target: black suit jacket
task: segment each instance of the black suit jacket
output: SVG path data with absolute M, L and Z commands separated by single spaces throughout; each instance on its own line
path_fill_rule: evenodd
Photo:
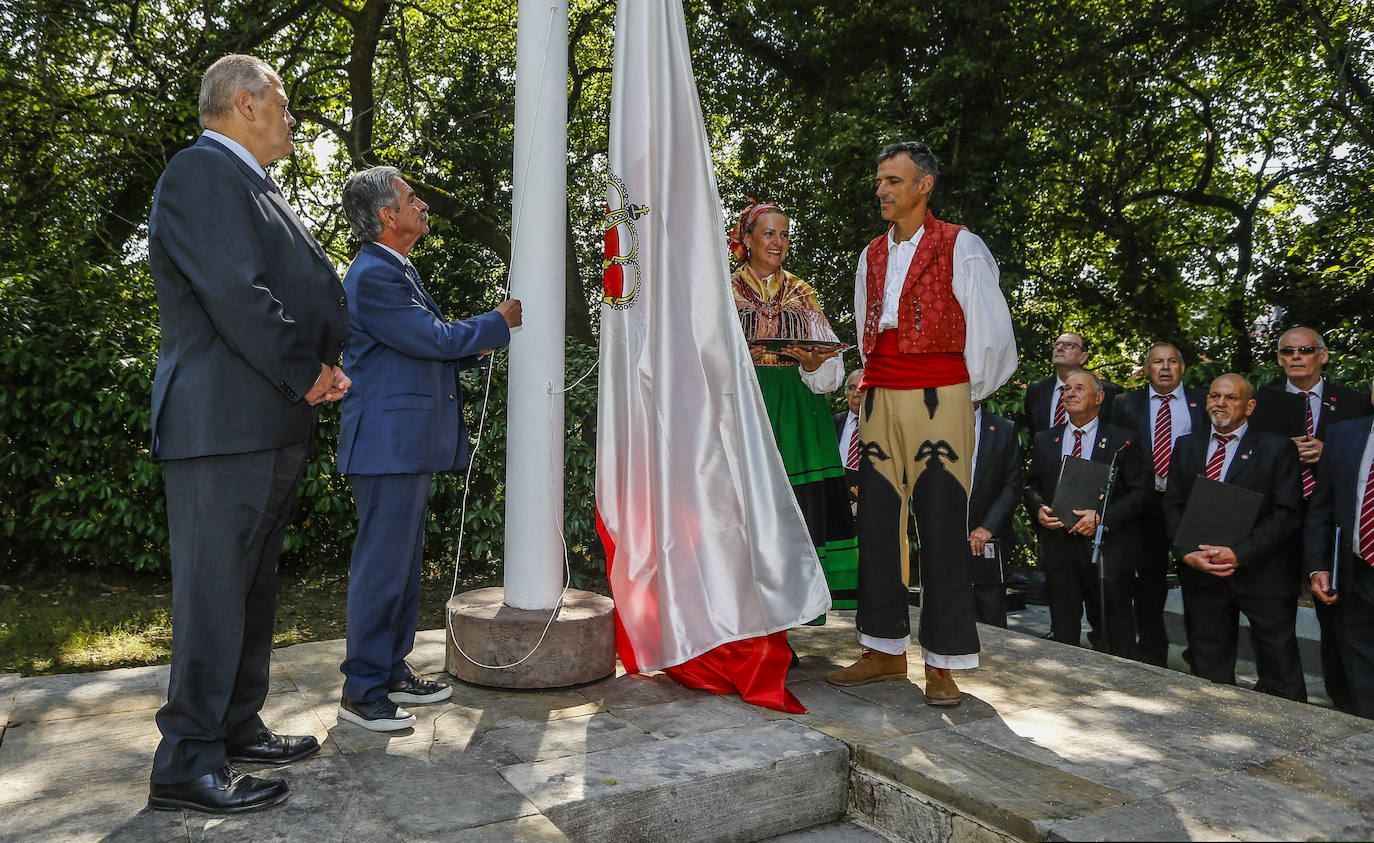
M 1332 425 L 1327 431 L 1315 488 L 1309 502 L 1304 524 L 1304 567 L 1308 575 L 1318 571 L 1330 571 L 1333 554 L 1334 526 L 1339 524 L 1341 528 L 1338 582 L 1349 582 L 1353 572 L 1354 556 L 1351 543 L 1356 530 L 1355 520 L 1360 499 L 1356 488 L 1362 489 L 1365 477 L 1356 477 L 1364 467 L 1360 464 L 1372 423 L 1369 419 L 1352 419 Z M 1364 548 L 1366 555 L 1372 550 Z
M 1132 436 L 1129 430 L 1100 421 L 1096 439 L 1089 450 L 1088 459 L 1109 464 L 1116 454 L 1117 474 L 1112 494 L 1104 514 L 1103 558 L 1111 570 L 1133 570 L 1143 564 L 1138 520 L 1148 504 L 1153 486 L 1152 473 L 1137 448 L 1132 447 Z M 1041 506 L 1052 504 L 1062 463 L 1062 441 L 1067 425 L 1057 425 L 1036 435 L 1024 494 L 1025 506 L 1042 544 L 1042 553 L 1048 558 L 1071 547 L 1082 547 L 1091 543 L 1091 538 L 1068 533 L 1066 529 L 1048 530 L 1039 525 L 1037 514 Z
M 336 364 L 347 333 L 347 302 L 340 281 L 325 253 L 279 193 L 224 145 L 206 137 L 174 156 L 158 183 L 151 213 L 148 247 L 160 312 L 161 344 L 152 393 L 152 456 L 162 460 L 269 450 L 300 442 L 309 437 L 317 413 L 302 399 L 321 374 L 321 364 Z
M 1302 519 L 1302 498 L 1296 446 L 1288 438 L 1249 426 L 1222 481 L 1263 494 L 1255 526 L 1247 537 L 1233 546 L 1239 567 L 1231 576 L 1220 578 L 1198 571 L 1180 560 L 1188 550 L 1173 549 L 1179 560 L 1180 579 L 1183 585 L 1222 581 L 1238 594 L 1269 597 L 1296 597 L 1298 592 L 1297 538 Z M 1172 543 L 1197 477 L 1202 474 L 1212 447 L 1210 426 L 1181 437 L 1175 444 L 1163 503 L 1166 533 Z
M 1306 409 L 1303 397 L 1286 391 L 1286 381 L 1281 380 L 1263 387 L 1256 392 L 1256 406 L 1251 423 L 1258 428 L 1292 438 L 1306 435 Z M 1315 436 L 1324 441 L 1327 429 L 1333 424 L 1374 414 L 1368 390 L 1355 390 L 1323 379 L 1322 411 L 1318 415 Z
M 991 558 L 979 557 L 974 560 L 974 583 L 1001 583 L 1004 578 L 1005 564 L 1015 540 L 1012 517 L 1023 488 L 1023 461 L 1015 425 L 1009 420 L 985 412 L 982 416 L 971 491 L 969 498 L 968 523 L 970 529 L 983 527 L 993 534 L 995 540 L 992 544 L 995 556 Z
M 1026 418 L 1026 425 L 1033 437 L 1050 427 L 1057 376 L 1052 375 L 1031 383 L 1027 386 L 1024 407 Z M 1114 411 L 1113 407 L 1116 397 L 1122 393 L 1122 387 L 1109 381 L 1102 380 L 1103 389 L 1105 396 L 1099 411 L 1099 416 L 1103 422 L 1111 423 Z

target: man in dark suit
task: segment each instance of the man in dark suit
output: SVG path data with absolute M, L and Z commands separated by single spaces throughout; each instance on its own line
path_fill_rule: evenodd
M 1005 565 L 1015 538 L 1012 523 L 1012 516 L 1023 488 L 1023 472 L 1021 451 L 1015 426 L 1011 421 L 986 412 L 978 401 L 975 416 L 975 450 L 969 506 L 968 524 L 974 525 L 969 535 L 977 618 L 979 622 L 1006 628 L 1006 610 Z
M 1058 337 L 1052 349 L 1052 364 L 1056 374 L 1030 383 L 1026 389 L 1025 410 L 1026 425 L 1033 437 L 1043 430 L 1067 422 L 1067 412 L 1063 406 L 1062 398 L 1066 375 L 1073 371 L 1085 369 L 1088 360 L 1091 355 L 1086 338 L 1077 333 L 1065 332 Z M 1099 378 L 1098 382 L 1104 391 L 1104 398 L 1099 414 L 1104 422 L 1110 422 L 1113 402 L 1116 395 L 1122 391 L 1120 386 Z
M 1348 681 L 1352 714 L 1374 719 L 1374 465 L 1374 425 L 1368 418 L 1347 420 L 1328 427 L 1315 487 L 1306 515 L 1304 531 L 1304 560 L 1315 599 L 1324 606 L 1344 605 L 1340 614 L 1342 655 Z M 1340 527 L 1340 546 L 1334 547 L 1336 524 Z M 1333 570 L 1333 556 L 1339 569 Z
M 1323 337 L 1309 327 L 1295 327 L 1285 332 L 1279 339 L 1277 359 L 1285 374 L 1284 380 L 1258 390 L 1255 425 L 1292 438 L 1298 449 L 1304 502 L 1312 496 L 1320 471 L 1319 462 L 1328 427 L 1341 421 L 1368 416 L 1374 409 L 1367 394 L 1333 383 L 1324 377 L 1323 370 L 1330 357 Z M 1321 659 L 1326 693 L 1338 709 L 1351 712 L 1352 704 L 1343 657 L 1341 603 L 1328 604 L 1317 599 L 1314 603 L 1321 634 Z
M 1156 343 L 1147 350 L 1142 363 L 1148 379 L 1148 386 L 1122 394 L 1115 402 L 1115 422 L 1129 430 L 1145 461 L 1153 467 L 1154 491 L 1140 520 L 1142 564 L 1134 580 L 1133 599 L 1137 634 L 1136 655 L 1139 660 L 1160 666 L 1167 666 L 1168 643 L 1163 614 L 1168 591 L 1166 580 L 1172 557 L 1164 526 L 1162 502 L 1173 445 L 1179 437 L 1208 427 L 1205 390 L 1182 386 L 1185 363 L 1177 348 L 1168 343 Z
M 465 321 L 446 321 L 407 255 L 429 229 L 427 207 L 394 167 L 374 167 L 350 176 L 341 195 L 344 213 L 361 248 L 345 276 L 350 332 L 343 358 L 355 384 L 342 409 L 337 468 L 351 480 L 360 526 L 351 559 L 343 689 L 338 718 L 374 731 L 393 731 L 414 725 L 414 716 L 396 705 L 440 702 L 452 695 L 450 686 L 416 676 L 406 662 L 416 633 L 427 504 L 433 473 L 462 467 L 468 448 L 457 369 L 477 365 L 482 355 L 509 342 L 511 328 L 521 324 L 521 302 L 509 299 L 492 311 Z
M 858 487 L 858 468 L 860 457 L 860 443 L 858 437 L 858 415 L 862 400 L 863 391 L 860 385 L 864 370 L 860 368 L 852 371 L 847 375 L 844 386 L 848 409 L 833 415 L 841 460 L 846 472 L 846 485 L 849 489 L 851 508 L 856 504 Z
M 1064 394 L 1068 420 L 1036 435 L 1025 491 L 1026 508 L 1033 516 L 1040 542 L 1040 563 L 1045 572 L 1050 604 L 1053 640 L 1078 646 L 1085 605 L 1090 626 L 1089 639 L 1093 646 L 1127 658 L 1134 656 L 1135 634 L 1131 600 L 1132 578 L 1140 560 L 1137 522 L 1148 501 L 1150 483 L 1148 470 L 1138 450 L 1131 447 L 1130 432 L 1101 421 L 1099 411 L 1105 396 L 1093 375 L 1082 370 L 1067 374 Z M 1101 517 L 1098 509 L 1072 510 L 1079 519 L 1065 524 L 1051 510 L 1064 458 L 1070 456 L 1105 463 L 1117 462 L 1117 476 Z M 1100 571 L 1092 565 L 1092 543 L 1099 523 L 1105 524 Z
M 1218 683 L 1233 684 L 1240 612 L 1248 617 L 1259 680 L 1255 690 L 1305 702 L 1306 690 L 1295 633 L 1298 564 L 1296 538 L 1302 519 L 1297 450 L 1290 440 L 1256 429 L 1247 423 L 1255 405 L 1248 382 L 1238 374 L 1225 374 L 1212 381 L 1206 402 L 1211 426 L 1179 438 L 1173 450 L 1163 505 L 1167 532 L 1182 564 L 1180 571 L 1190 663 L 1194 674 Z M 1198 474 L 1259 493 L 1262 498 L 1255 524 L 1247 536 L 1231 546 L 1177 547 L 1177 532 Z
M 316 738 L 276 735 L 258 717 L 267 693 L 276 593 L 276 567 L 299 480 L 303 474 L 319 402 L 340 400 L 350 383 L 335 365 L 346 334 L 346 301 L 330 261 L 262 168 L 292 152 L 292 119 L 280 80 L 267 64 L 249 56 L 229 55 L 212 64 L 203 77 L 199 100 L 200 123 L 206 130 L 196 144 L 173 157 L 157 186 L 150 220 L 148 254 L 158 299 L 162 339 L 152 393 L 152 455 L 164 463 L 173 587 L 173 643 L 168 700 L 156 716 L 161 735 L 150 779 L 150 808 L 228 813 L 254 810 L 281 802 L 288 796 L 286 782 L 241 775 L 229 761 L 288 763 L 318 751 Z

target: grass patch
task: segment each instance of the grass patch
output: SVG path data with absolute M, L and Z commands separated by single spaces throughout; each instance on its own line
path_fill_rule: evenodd
M 6 584 L 0 584 L 0 673 L 35 675 L 84 672 L 167 663 L 171 647 L 171 588 L 169 576 L 87 570 L 32 574 L 20 585 L 11 574 Z M 346 630 L 347 572 L 311 572 L 283 572 L 279 579 L 274 646 L 343 638 Z M 452 584 L 452 574 L 430 569 L 425 572 L 421 594 L 420 629 L 438 628 L 444 625 L 444 609 Z M 491 573 L 460 581 L 458 591 L 495 583 Z

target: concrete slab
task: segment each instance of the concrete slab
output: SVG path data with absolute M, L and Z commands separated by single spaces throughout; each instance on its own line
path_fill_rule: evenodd
M 25 801 L 45 796 L 58 796 L 101 785 L 140 782 L 146 788 L 154 750 L 160 738 L 151 711 L 135 711 L 29 723 L 7 728 L 0 750 L 0 804 Z
M 1044 763 L 995 747 L 950 728 L 899 737 L 857 747 L 854 765 L 887 778 L 911 790 L 949 806 L 954 812 L 973 818 L 1005 834 L 1022 839 L 1042 839 L 1042 830 L 1054 822 L 1097 813 L 1136 800 L 1129 794 L 1063 771 Z
M 500 773 L 528 797 L 545 815 L 574 840 L 676 840 L 755 839 L 833 821 L 844 812 L 848 751 L 842 743 L 796 723 L 781 721 L 742 727 L 503 768 Z
M 636 675 L 620 673 L 616 676 L 573 689 L 572 692 L 603 709 L 617 712 L 634 707 L 689 700 L 703 700 L 712 696 L 709 692 L 688 688 L 677 683 L 664 674 Z
M 390 732 L 374 732 L 338 718 L 338 702 L 336 698 L 322 705 L 312 705 L 311 710 L 325 726 L 330 740 L 345 754 L 408 743 L 427 743 L 435 740 L 443 721 L 453 718 L 471 723 L 473 719 L 460 708 L 444 703 L 404 707 L 416 717 L 416 724 L 411 728 Z
M 874 741 L 946 727 L 950 716 L 966 717 L 989 716 L 979 710 L 979 706 L 970 704 L 966 711 L 963 705 L 953 709 L 927 706 L 920 688 L 908 682 L 874 683 L 890 687 L 883 690 L 892 695 L 892 705 L 873 704 L 823 680 L 809 680 L 790 687 L 808 709 L 806 714 L 790 715 L 791 719 L 852 745 L 859 745 Z
M 584 716 L 596 713 L 601 709 L 597 703 L 589 701 L 575 690 L 518 690 L 486 688 L 456 681 L 450 702 L 484 730 Z
M 24 802 L 6 804 L 3 808 L 3 838 L 14 843 L 61 840 L 70 843 L 97 841 L 104 843 L 140 843 L 160 841 L 185 841 L 190 838 L 182 812 L 162 812 L 147 810 L 148 786 L 146 780 L 85 788 L 58 799 L 40 798 Z
M 573 755 L 599 752 L 605 750 L 653 740 L 645 731 L 611 713 L 603 712 L 580 717 L 559 719 L 541 723 L 530 723 L 493 730 L 485 733 L 486 737 L 506 748 L 522 762 L 539 761 Z
M 619 710 L 616 716 L 658 739 L 673 738 L 740 726 L 757 725 L 768 720 L 758 707 L 747 704 L 734 697 L 712 695 L 706 699 L 695 698 Z
M 285 779 L 291 787 L 290 797 L 285 803 L 264 811 L 241 815 L 218 816 L 188 811 L 184 813 L 190 840 L 237 841 L 292 843 L 311 840 L 395 840 L 400 838 L 396 827 L 383 810 L 382 802 L 362 785 L 345 757 L 335 755 L 313 758 L 280 768 L 262 777 Z
M 947 806 L 863 768 L 856 768 L 851 771 L 848 816 L 860 820 L 868 827 L 879 830 L 889 840 L 954 841 L 962 843 L 1014 843 L 1017 839 L 988 827 L 954 811 Z
M 365 751 L 348 756 L 348 762 L 362 787 L 381 804 L 381 809 L 397 830 L 401 839 L 438 839 L 453 831 L 480 827 L 540 814 L 531 802 L 490 767 L 479 763 L 455 747 L 441 743 L 418 743 Z
M 139 710 L 154 710 L 161 707 L 168 669 L 166 665 L 118 669 L 91 673 L 28 677 L 22 680 L 9 718 L 15 723 L 27 723 Z
M 451 831 L 433 838 L 451 843 L 488 843 L 492 841 L 513 841 L 513 843 L 555 843 L 569 838 L 547 818 L 539 814 L 533 815 L 477 827 Z
M 828 823 L 799 831 L 786 833 L 773 837 L 767 838 L 766 843 L 885 843 L 887 838 L 855 822 L 849 821 Z

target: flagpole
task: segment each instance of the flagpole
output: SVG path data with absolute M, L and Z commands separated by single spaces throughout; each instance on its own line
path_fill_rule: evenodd
M 565 272 L 567 209 L 567 97 L 568 9 L 566 0 L 524 1 L 518 7 L 513 176 L 513 207 L 510 295 L 525 304 L 524 325 L 511 340 L 509 363 L 504 586 L 506 604 L 519 609 L 553 609 L 563 586 L 563 524 Z
M 596 680 L 615 672 L 613 604 L 606 596 L 564 587 L 564 363 L 567 201 L 567 83 L 569 18 L 567 0 L 523 0 L 518 6 L 510 296 L 523 302 L 523 325 L 514 331 L 509 347 L 503 588 L 476 589 L 449 599 L 446 670 L 458 678 L 481 685 L 514 688 L 557 688 Z

